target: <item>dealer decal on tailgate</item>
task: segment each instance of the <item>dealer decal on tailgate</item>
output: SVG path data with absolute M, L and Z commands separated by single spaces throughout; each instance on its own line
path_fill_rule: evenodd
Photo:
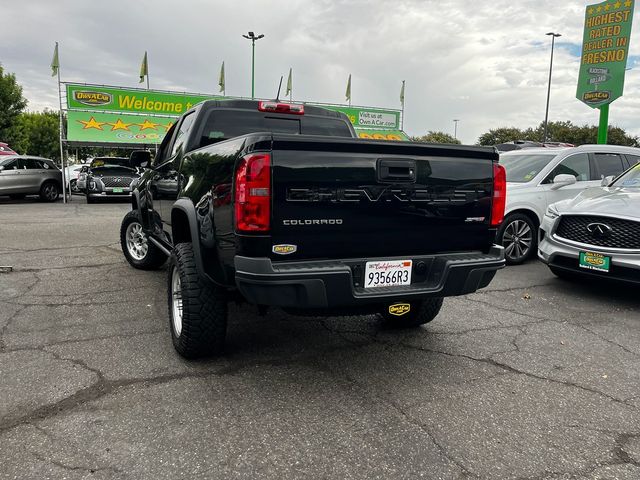
M 390 305 L 388 310 L 390 315 L 401 316 L 409 312 L 410 310 L 410 304 L 393 304 L 395 305 Z

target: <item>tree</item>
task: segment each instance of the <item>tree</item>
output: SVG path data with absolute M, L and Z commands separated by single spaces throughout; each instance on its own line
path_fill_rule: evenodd
M 570 121 L 548 122 L 547 141 L 568 143 L 576 145 L 591 144 L 597 143 L 597 135 L 598 127 L 594 125 L 586 125 L 579 126 L 575 125 Z M 524 130 L 513 127 L 509 128 L 500 128 L 492 130 L 480 136 L 478 142 L 481 145 L 494 145 L 515 140 L 528 140 L 532 141 L 543 142 L 544 136 L 544 122 L 542 122 L 536 127 L 530 127 Z M 640 146 L 640 138 L 628 135 L 623 128 L 609 126 L 608 135 L 608 144 L 616 145 L 635 146 Z
M 429 131 L 426 135 L 418 137 L 411 137 L 411 140 L 417 142 L 430 143 L 453 144 L 461 144 L 461 142 L 450 135 L 446 133 L 438 131 Z
M 513 127 L 506 128 L 506 127 L 499 128 L 490 130 L 479 137 L 478 145 L 491 146 L 511 141 L 529 139 L 524 137 L 523 133 L 520 129 Z
M 23 113 L 18 116 L 14 124 L 9 130 L 8 135 L 12 148 L 19 153 L 44 157 L 53 159 L 59 161 L 60 157 L 59 146 L 59 122 L 58 113 L 54 111 L 46 110 L 43 112 L 33 112 Z
M 6 73 L 0 63 L 0 141 L 6 141 L 8 131 L 14 124 L 17 118 L 27 105 L 27 101 L 22 95 L 22 88 L 17 82 L 14 74 Z

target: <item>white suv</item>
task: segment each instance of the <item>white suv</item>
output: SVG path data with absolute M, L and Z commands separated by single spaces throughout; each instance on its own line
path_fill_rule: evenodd
M 584 145 L 579 147 L 569 148 L 532 148 L 505 152 L 500 155 L 500 163 L 505 167 L 507 175 L 507 198 L 505 218 L 497 234 L 497 243 L 504 246 L 507 264 L 520 264 L 535 255 L 537 247 L 537 230 L 549 205 L 562 200 L 571 199 L 587 188 L 599 186 L 604 177 L 617 176 L 631 166 L 640 162 L 640 148 L 609 145 Z

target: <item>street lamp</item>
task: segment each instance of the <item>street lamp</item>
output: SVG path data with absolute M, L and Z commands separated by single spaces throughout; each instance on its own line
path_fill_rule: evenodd
M 554 50 L 555 38 L 561 36 L 561 34 L 552 32 L 549 32 L 545 34 L 552 37 L 550 64 L 547 96 L 545 116 L 543 142 L 547 141 L 548 121 L 548 117 L 550 94 L 551 82 L 552 74 L 553 60 Z
M 457 119 L 455 119 L 453 120 L 454 124 L 454 139 L 457 139 L 457 130 L 458 122 L 461 120 Z
M 243 35 L 244 38 L 251 40 L 252 44 L 252 80 L 251 93 L 251 97 L 253 100 L 255 96 L 254 93 L 254 85 L 255 85 L 254 81 L 255 75 L 254 77 L 255 69 L 255 42 L 265 36 L 262 34 L 256 36 L 253 31 L 249 31 L 247 35 Z

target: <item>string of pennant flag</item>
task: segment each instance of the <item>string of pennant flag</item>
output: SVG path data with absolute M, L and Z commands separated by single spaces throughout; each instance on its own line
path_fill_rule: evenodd
M 149 87 L 149 76 L 148 53 L 146 50 L 141 63 L 139 74 L 139 83 L 143 83 L 146 79 L 148 89 Z M 226 86 L 225 63 L 224 60 L 221 65 L 218 80 L 219 91 L 226 97 Z M 58 43 L 56 42 L 53 56 L 51 64 L 52 77 L 59 73 L 60 64 L 59 59 Z M 293 88 L 292 68 L 290 68 L 288 74 L 286 86 L 285 96 L 289 96 L 292 100 Z M 352 96 L 352 75 L 349 73 L 345 94 L 345 99 L 350 107 Z M 405 80 L 403 80 L 401 87 L 399 99 L 403 110 L 405 103 Z

